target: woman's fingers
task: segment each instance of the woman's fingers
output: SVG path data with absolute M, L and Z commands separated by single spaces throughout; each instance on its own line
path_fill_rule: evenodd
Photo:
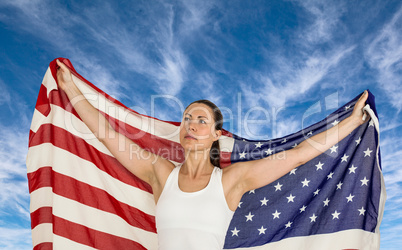
M 61 62 L 57 59 L 56 62 L 59 67 L 64 71 L 69 71 L 68 67 L 63 63 Z
M 352 116 L 357 117 L 355 118 L 359 119 L 360 123 L 364 123 L 366 120 L 367 115 L 365 111 L 363 111 L 363 109 L 365 105 L 365 103 L 368 97 L 368 92 L 369 91 L 365 90 L 358 100 L 355 105 L 354 112 L 353 110 Z
M 356 106 L 362 107 L 364 106 L 366 101 L 368 97 L 368 93 L 366 89 L 363 94 L 360 97 L 356 104 Z

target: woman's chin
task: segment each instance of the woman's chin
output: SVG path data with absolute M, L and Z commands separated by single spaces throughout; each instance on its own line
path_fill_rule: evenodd
M 188 151 L 204 151 L 206 147 L 205 146 L 205 145 L 201 143 L 197 143 L 196 141 L 192 141 L 188 142 L 185 142 L 181 144 L 184 149 Z

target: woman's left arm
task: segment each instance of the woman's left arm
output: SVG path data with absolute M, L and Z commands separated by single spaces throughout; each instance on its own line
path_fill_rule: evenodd
M 305 140 L 294 148 L 270 156 L 262 159 L 252 161 L 235 163 L 232 170 L 230 171 L 238 181 L 236 186 L 241 188 L 243 192 L 246 192 L 266 185 L 278 179 L 289 172 L 293 169 L 311 160 L 324 152 L 343 139 L 359 126 L 369 119 L 363 120 L 363 108 L 369 94 L 365 91 L 356 103 L 353 111 L 351 115 L 333 127 L 312 137 Z

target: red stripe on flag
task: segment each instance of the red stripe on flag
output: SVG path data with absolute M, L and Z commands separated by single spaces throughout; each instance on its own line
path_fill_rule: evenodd
M 58 195 L 74 200 L 82 204 L 96 208 L 100 210 L 116 214 L 132 226 L 156 233 L 155 220 L 154 216 L 149 215 L 134 207 L 128 205 L 119 201 L 103 190 L 89 185 L 62 174 L 52 171 L 51 167 L 43 167 L 32 173 L 28 174 L 28 178 L 30 185 L 29 190 L 35 190 L 46 185 L 50 186 L 53 182 L 53 192 Z M 40 208 L 38 213 L 35 212 L 31 213 L 32 227 L 33 228 L 38 224 L 48 222 L 50 223 L 48 214 L 44 214 L 47 212 L 51 214 L 52 210 L 49 211 L 43 208 Z M 33 179 L 40 179 L 31 185 Z
M 56 216 L 53 217 L 54 225 L 54 232 L 55 234 L 69 239 L 76 242 L 99 249 L 147 249 L 139 243 L 128 239 L 113 235 L 89 228 L 79 224 L 71 222 Z
M 146 183 L 134 175 L 125 168 L 113 157 L 105 154 L 99 151 L 84 140 L 71 134 L 67 131 L 51 124 L 43 124 L 38 130 L 36 134 L 32 139 L 29 146 L 39 145 L 43 143 L 51 143 L 55 146 L 63 149 L 79 157 L 94 163 L 100 170 L 104 171 L 113 177 L 125 183 L 145 191 L 152 193 L 151 187 Z
M 52 250 L 53 248 L 53 243 L 51 242 L 45 242 L 41 243 L 37 245 L 34 248 L 33 246 L 33 250 Z
M 220 154 L 221 160 L 220 158 L 221 167 L 223 168 L 228 166 L 232 164 L 230 158 L 231 160 L 231 154 L 233 153 L 229 152 L 222 152 L 221 150 Z
M 152 153 L 156 154 L 173 161 L 178 162 L 184 162 L 184 151 L 180 143 L 175 142 L 170 140 L 164 139 L 149 133 L 147 133 L 139 129 L 128 124 L 122 122 L 104 113 L 103 113 L 113 128 L 115 130 L 129 138 L 139 146 L 144 149 Z
M 41 113 L 45 116 L 47 116 L 50 111 L 49 100 L 47 96 L 47 87 L 42 84 L 40 88 L 38 97 L 35 108 Z
M 52 211 L 52 207 L 42 207 L 38 209 L 31 213 L 31 229 L 35 228 L 38 225 L 44 223 L 52 223 L 52 215 L 53 217 Z

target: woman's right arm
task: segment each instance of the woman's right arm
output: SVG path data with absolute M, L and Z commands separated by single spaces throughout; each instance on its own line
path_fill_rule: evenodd
M 81 92 L 74 83 L 69 68 L 58 60 L 57 61 L 59 68 L 57 72 L 57 77 L 59 86 L 67 95 L 74 108 L 82 120 L 99 140 L 103 143 L 118 161 L 126 168 L 135 175 L 152 186 L 154 186 L 156 178 L 155 169 L 155 165 L 170 165 L 169 161 L 157 155 L 143 149 L 126 137 L 114 130 L 110 124 L 104 116 L 88 102 Z

